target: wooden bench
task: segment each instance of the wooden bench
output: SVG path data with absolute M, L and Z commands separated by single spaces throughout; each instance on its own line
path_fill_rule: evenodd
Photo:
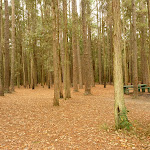
M 129 90 L 133 90 L 133 88 L 128 88 L 127 90 L 126 88 L 125 94 L 129 95 Z
M 143 93 L 144 91 L 145 93 L 145 89 L 148 89 L 149 94 L 150 92 L 150 87 L 141 87 Z
M 133 90 L 133 85 L 125 85 L 123 86 L 124 90 L 124 94 L 129 94 L 129 91 L 132 90 Z M 144 84 L 140 84 L 139 83 L 138 88 L 139 93 L 141 88 L 143 93 L 144 91 L 145 93 L 145 89 L 148 89 L 148 92 L 150 92 L 150 87 L 145 87 L 148 85 Z
M 139 93 L 140 91 L 141 88 L 142 90 L 142 92 L 145 92 L 145 89 L 148 89 L 149 94 L 150 92 L 150 87 L 142 87 L 140 88 L 138 88 Z M 127 91 L 124 93 L 128 95 L 129 94 L 129 90 L 133 90 L 133 88 L 129 88 L 125 90 Z
M 133 88 L 133 85 L 125 85 L 124 87 L 123 85 L 124 93 L 125 94 L 129 94 L 129 89 L 132 90 L 129 88 Z

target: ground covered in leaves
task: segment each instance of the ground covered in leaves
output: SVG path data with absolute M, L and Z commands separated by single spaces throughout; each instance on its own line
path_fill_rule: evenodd
M 58 150 L 97 150 L 95 149 L 108 150 L 110 149 L 115 150 L 129 149 L 144 150 L 150 150 L 150 93 L 140 93 L 139 98 L 137 99 L 132 99 L 132 95 L 125 95 L 126 106 L 129 111 L 128 116 L 129 120 L 133 123 L 133 127 L 130 132 L 124 131 L 115 131 L 114 126 L 114 88 L 110 85 L 105 89 L 100 85 L 95 85 L 97 86 L 92 88 L 92 95 L 88 96 L 84 96 L 84 89 L 76 93 L 72 91 L 72 98 L 68 100 L 61 99 L 59 107 L 52 107 L 53 97 L 53 89 L 47 89 L 47 87 L 43 88 L 39 86 L 34 90 L 30 89 L 25 89 L 22 87 L 11 94 L 6 94 L 5 97 L 0 97 L 0 150 L 10 150 Z

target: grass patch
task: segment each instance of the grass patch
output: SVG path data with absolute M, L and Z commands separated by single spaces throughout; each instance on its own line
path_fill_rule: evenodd
M 109 127 L 107 123 L 104 123 L 100 125 L 99 128 L 101 130 L 109 131 Z

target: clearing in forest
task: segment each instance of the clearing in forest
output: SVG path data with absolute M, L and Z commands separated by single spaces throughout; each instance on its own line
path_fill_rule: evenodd
M 18 89 L 12 94 L 6 94 L 5 97 L 0 97 L 0 149 L 17 150 L 15 149 L 26 150 L 34 149 L 32 150 L 50 150 L 54 149 L 59 150 L 68 150 L 72 149 L 87 150 L 87 149 L 91 150 L 100 149 L 105 150 L 111 149 L 116 150 L 129 149 L 134 149 L 141 150 L 150 149 L 150 94 L 146 93 L 140 93 L 139 99 L 132 99 L 132 95 L 125 95 L 125 100 L 128 111 L 129 109 L 128 118 L 133 123 L 133 128 L 130 132 L 122 131 L 114 131 L 114 90 L 113 86 L 108 86 L 104 89 L 102 85 L 96 85 L 96 87 L 92 88 L 92 95 L 88 96 L 84 96 L 84 90 L 80 90 L 76 93 L 71 90 L 72 98 L 68 100 L 60 99 L 60 106 L 56 107 L 53 106 L 53 89 L 47 89 L 47 87 L 43 88 L 39 86 L 35 90 L 22 88 Z

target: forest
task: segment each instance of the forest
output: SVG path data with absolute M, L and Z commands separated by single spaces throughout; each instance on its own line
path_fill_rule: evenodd
M 26 150 L 33 149 L 56 149 L 60 150 L 67 149 L 88 149 L 92 150 L 97 149 L 137 149 L 141 150 L 150 149 L 150 45 L 150 0 L 50 0 L 0 0 L 0 149 L 22 149 Z

